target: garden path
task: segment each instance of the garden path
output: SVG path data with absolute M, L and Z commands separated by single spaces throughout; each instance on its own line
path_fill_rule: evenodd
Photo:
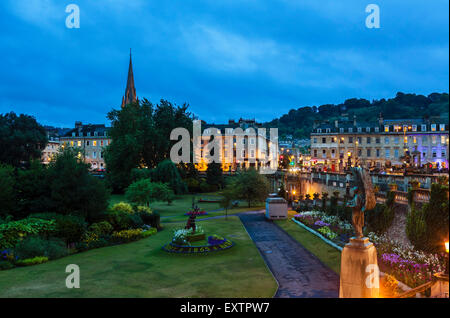
M 263 213 L 241 213 L 239 216 L 247 231 L 259 250 L 271 271 L 278 282 L 279 286 L 278 290 L 274 297 L 285 298 L 307 297 L 308 298 L 336 298 L 339 294 L 339 277 L 336 273 L 326 266 L 315 256 L 307 250 L 278 226 L 272 222 L 266 220 Z

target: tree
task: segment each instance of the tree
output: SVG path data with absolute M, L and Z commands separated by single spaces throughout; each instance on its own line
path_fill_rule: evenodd
M 31 159 L 40 159 L 43 150 L 47 143 L 47 135 L 45 130 L 33 117 L 22 114 L 18 116 L 13 112 L 11 112 L 4 115 L 0 115 L 0 162 L 8 164 L 19 168 L 22 164 L 28 165 Z
M 220 189 L 223 185 L 223 175 L 221 165 L 222 164 L 213 162 L 208 164 L 206 172 L 206 182 L 210 185 L 216 186 L 216 187 Z
M 230 188 L 230 187 L 226 187 L 222 193 L 222 198 L 220 201 L 219 205 L 225 209 L 225 218 L 227 218 L 228 213 L 228 209 L 230 209 L 232 207 L 233 203 L 233 198 L 235 195 L 233 189 Z
M 132 181 L 131 171 L 135 168 L 139 168 L 146 167 L 151 169 L 155 167 L 162 161 L 169 158 L 170 154 L 170 150 L 175 141 L 170 140 L 170 133 L 174 128 L 181 127 L 188 129 L 192 133 L 192 121 L 191 114 L 187 111 L 188 105 L 178 106 L 174 105 L 167 101 L 161 99 L 160 104 L 155 106 L 146 99 L 139 103 L 131 103 L 118 110 L 113 110 L 108 113 L 108 118 L 112 123 L 112 127 L 109 134 L 112 140 L 105 153 L 105 160 L 107 167 L 107 176 L 110 183 L 115 191 L 123 191 Z
M 14 172 L 14 167 L 0 164 L 0 218 L 7 215 L 12 213 L 15 207 L 15 200 L 16 198 L 14 188 L 15 181 Z
M 248 202 L 248 207 L 255 203 L 261 202 L 265 200 L 268 194 L 269 190 L 269 184 L 265 176 L 261 175 L 253 168 L 243 171 L 239 173 L 232 179 L 230 184 L 227 186 L 230 191 L 233 191 L 233 195 L 234 199 L 240 199 L 244 200 Z
M 173 190 L 173 192 L 177 194 L 181 194 L 186 192 L 186 184 L 182 180 L 179 173 L 178 169 L 175 165 L 171 160 L 167 159 L 159 163 L 156 168 L 152 172 L 151 179 L 156 182 L 167 183 L 169 187 Z
M 71 214 L 80 216 L 86 218 L 91 221 L 99 217 L 108 207 L 109 192 L 105 186 L 104 182 L 94 177 L 89 174 L 89 166 L 77 158 L 77 152 L 73 149 L 67 148 L 57 155 L 55 160 L 50 163 L 48 170 L 49 182 L 51 190 L 50 196 L 52 203 L 52 210 L 57 213 L 62 214 Z
M 141 179 L 136 181 L 130 185 L 127 189 L 125 194 L 128 201 L 133 203 L 137 205 L 144 205 L 148 207 L 150 202 L 152 201 L 152 184 L 150 179 Z
M 24 218 L 31 214 L 52 211 L 55 205 L 52 203 L 51 196 L 51 181 L 48 172 L 47 167 L 37 160 L 33 160 L 30 165 L 30 168 L 25 170 L 18 170 L 18 174 L 15 187 L 17 195 L 17 210 L 15 213 L 15 217 L 19 219 Z

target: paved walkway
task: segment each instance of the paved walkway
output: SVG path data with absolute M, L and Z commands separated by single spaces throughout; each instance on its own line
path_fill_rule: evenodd
M 317 298 L 338 297 L 339 287 L 339 276 L 333 271 L 327 267 L 317 258 L 291 237 L 282 229 L 272 222 L 266 221 L 263 213 L 243 213 L 238 215 L 279 284 L 279 288 L 275 296 L 281 298 L 292 298 L 296 297 Z

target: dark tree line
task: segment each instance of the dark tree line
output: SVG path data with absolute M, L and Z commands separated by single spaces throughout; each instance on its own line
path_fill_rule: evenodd
M 448 116 L 449 98 L 447 93 L 432 93 L 427 96 L 398 92 L 394 98 L 376 100 L 370 101 L 366 99 L 351 98 L 340 104 L 327 104 L 319 106 L 308 106 L 290 110 L 288 113 L 272 121 L 265 124 L 268 127 L 278 127 L 280 136 L 290 134 L 297 138 L 308 138 L 312 128 L 314 121 L 328 120 L 332 121 L 339 118 L 342 114 L 348 114 L 350 120 L 355 114 L 358 121 L 376 121 L 380 113 L 384 114 L 385 118 L 393 119 L 410 118 L 416 118 L 419 116 Z

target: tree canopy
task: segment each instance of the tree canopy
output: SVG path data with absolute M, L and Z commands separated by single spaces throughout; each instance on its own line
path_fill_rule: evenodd
M 13 112 L 2 115 L 0 113 L 0 150 L 0 162 L 14 166 L 19 167 L 24 164 L 28 165 L 31 160 L 41 158 L 42 151 L 45 147 L 47 143 L 47 135 L 45 129 L 31 116 L 22 114 L 18 116 Z
M 188 105 L 177 106 L 165 100 L 161 100 L 159 104 L 154 105 L 146 99 L 138 103 L 129 104 L 118 110 L 113 110 L 108 113 L 108 118 L 113 123 L 109 134 L 112 140 L 105 153 L 105 160 L 107 167 L 107 176 L 109 181 L 114 189 L 120 191 L 124 190 L 132 181 L 132 176 L 131 171 L 136 168 L 154 168 L 162 161 L 170 157 L 170 150 L 175 141 L 170 140 L 170 134 L 173 129 L 179 127 L 185 128 L 192 132 L 192 115 L 187 111 Z

